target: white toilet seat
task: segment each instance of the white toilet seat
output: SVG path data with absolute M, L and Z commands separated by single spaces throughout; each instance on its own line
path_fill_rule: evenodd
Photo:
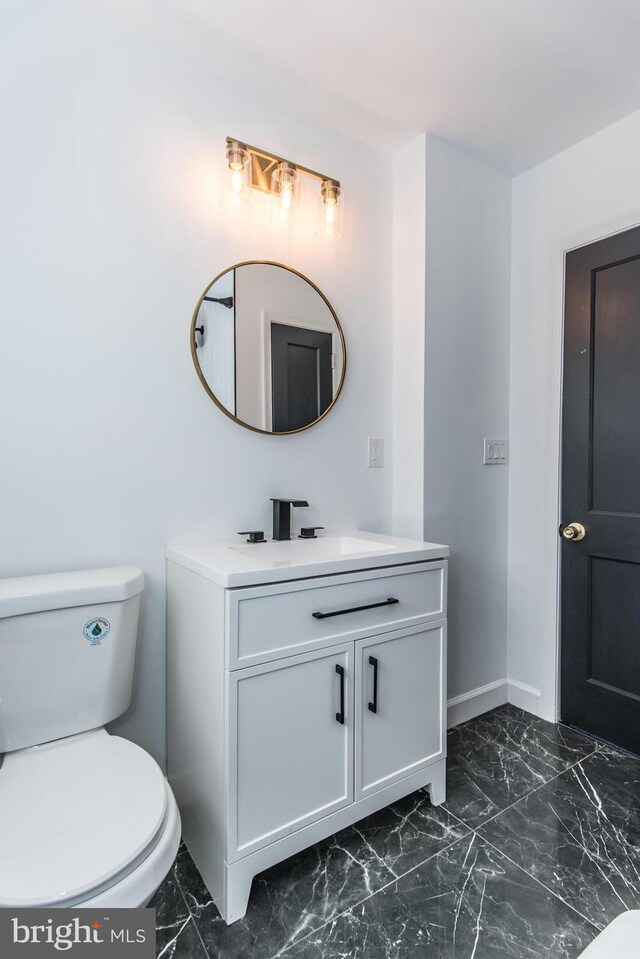
M 81 908 L 108 907 L 121 907 L 132 908 L 146 906 L 169 872 L 177 854 L 181 833 L 181 822 L 176 800 L 168 787 L 168 806 L 165 826 L 155 846 L 141 863 L 103 890 L 76 904 Z
M 131 742 L 98 729 L 55 742 L 7 754 L 0 770 L 0 907 L 62 906 L 104 904 L 140 905 L 146 903 L 169 870 L 179 844 L 180 822 L 177 806 L 162 771 L 149 754 Z

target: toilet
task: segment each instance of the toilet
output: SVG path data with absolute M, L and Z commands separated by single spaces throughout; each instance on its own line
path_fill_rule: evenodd
M 145 578 L 138 567 L 115 567 L 0 580 L 0 755 L 0 834 L 0 907 L 139 907 L 147 904 L 172 866 L 180 842 L 181 822 L 175 798 L 158 764 L 144 749 L 125 739 L 108 733 L 104 726 L 127 710 L 131 697 L 139 607 Z
M 621 914 L 604 929 L 579 957 L 579 959 L 636 959 L 640 953 L 640 910 L 631 910 Z

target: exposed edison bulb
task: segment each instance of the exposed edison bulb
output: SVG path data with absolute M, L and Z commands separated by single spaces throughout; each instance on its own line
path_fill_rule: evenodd
M 293 202 L 293 184 L 289 182 L 283 182 L 281 186 L 280 206 L 282 212 L 286 215 L 288 215 L 291 209 Z
M 227 203 L 232 207 L 239 207 L 241 203 L 251 203 L 251 180 L 250 176 L 251 166 L 251 156 L 249 150 L 242 144 L 234 140 L 228 141 L 225 154 L 226 160 L 225 166 L 226 192 Z
M 324 220 L 325 226 L 329 228 L 333 227 L 336 219 L 336 210 L 337 200 L 325 200 L 324 207 Z
M 342 212 L 341 189 L 339 183 L 333 180 L 323 180 L 320 195 L 320 209 L 319 236 L 325 239 L 336 239 L 341 235 L 342 219 Z
M 234 166 L 230 164 L 229 186 L 232 193 L 235 194 L 241 193 L 243 188 L 242 166 L 240 169 L 234 168 Z
M 298 217 L 299 203 L 298 178 L 298 172 L 295 166 L 283 161 L 278 163 L 272 174 L 271 188 L 272 202 L 272 220 L 283 223 Z

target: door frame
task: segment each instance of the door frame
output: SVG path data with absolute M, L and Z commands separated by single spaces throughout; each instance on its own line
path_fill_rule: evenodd
M 560 616 L 561 544 L 557 531 L 561 518 L 561 500 L 562 466 L 561 452 L 563 407 L 562 402 L 565 302 L 565 257 L 570 251 L 640 226 L 640 210 L 636 209 L 627 214 L 598 223 L 570 235 L 551 245 L 549 253 L 551 278 L 551 300 L 547 323 L 548 367 L 545 395 L 545 456 L 542 472 L 544 487 L 544 498 L 541 552 L 544 559 L 542 584 L 542 659 L 540 701 L 540 712 L 543 718 L 556 722 L 560 717 L 560 668 L 561 620 Z

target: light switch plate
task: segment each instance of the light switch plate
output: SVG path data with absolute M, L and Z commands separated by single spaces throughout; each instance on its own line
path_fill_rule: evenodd
M 508 441 L 505 439 L 489 439 L 485 438 L 483 442 L 483 465 L 507 465 L 508 461 Z
M 382 468 L 384 464 L 384 440 L 381 438 L 376 438 L 368 437 L 368 468 Z

